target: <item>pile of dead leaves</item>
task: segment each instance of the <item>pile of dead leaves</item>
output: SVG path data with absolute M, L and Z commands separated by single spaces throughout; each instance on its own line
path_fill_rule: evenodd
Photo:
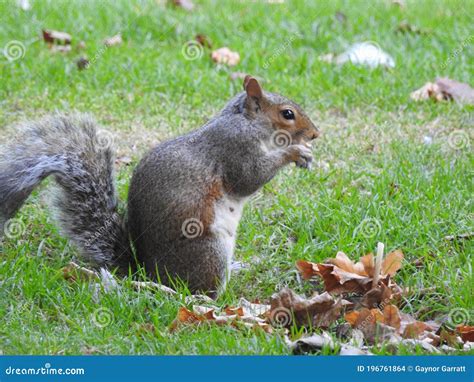
M 267 333 L 272 333 L 275 329 L 287 335 L 290 327 L 304 328 L 307 335 L 294 341 L 286 340 L 294 353 L 302 353 L 320 350 L 327 347 L 342 354 L 370 354 L 370 348 L 383 346 L 390 351 L 396 352 L 401 345 L 410 348 L 418 347 L 433 353 L 469 350 L 473 348 L 474 327 L 463 325 L 455 327 L 433 321 L 421 321 L 410 315 L 401 311 L 404 299 L 411 291 L 398 285 L 393 278 L 402 266 L 404 258 L 403 253 L 398 250 L 391 252 L 383 258 L 383 248 L 382 255 L 365 255 L 357 262 L 353 262 L 346 254 L 339 252 L 336 256 L 320 264 L 302 260 L 295 264 L 303 279 L 313 282 L 321 279 L 324 291 L 316 294 L 309 298 L 303 297 L 286 288 L 273 295 L 269 304 L 252 303 L 242 298 L 238 307 L 226 307 L 220 310 L 216 307 L 193 306 L 192 310 L 182 307 L 171 327 L 173 331 L 185 326 L 208 325 L 229 325 L 235 328 L 247 327 L 262 330 Z

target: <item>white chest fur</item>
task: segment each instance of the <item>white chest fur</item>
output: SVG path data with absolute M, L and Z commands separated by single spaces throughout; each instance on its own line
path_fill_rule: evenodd
M 225 278 L 222 282 L 221 288 L 225 289 L 225 286 L 229 279 L 238 225 L 241 217 L 244 204 L 247 198 L 237 198 L 227 195 L 225 195 L 215 202 L 214 209 L 214 220 L 210 227 L 211 232 L 215 235 L 218 240 L 222 253 L 226 257 L 227 265 L 227 273 Z
M 227 195 L 225 195 L 215 203 L 214 210 L 214 220 L 211 226 L 211 231 L 216 235 L 227 240 L 230 239 L 234 242 L 243 207 L 247 198 L 237 198 Z

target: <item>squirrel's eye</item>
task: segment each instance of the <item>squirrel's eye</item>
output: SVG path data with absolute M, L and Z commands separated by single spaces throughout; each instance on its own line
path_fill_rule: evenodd
M 294 120 L 295 118 L 295 116 L 292 110 L 288 109 L 284 109 L 286 110 L 282 110 L 281 113 L 284 118 L 288 120 Z

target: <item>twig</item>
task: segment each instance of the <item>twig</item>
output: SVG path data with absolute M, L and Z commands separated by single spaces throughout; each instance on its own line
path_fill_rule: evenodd
M 375 261 L 374 271 L 374 275 L 372 284 L 372 288 L 378 287 L 377 286 L 379 281 L 382 262 L 383 257 L 384 253 L 384 244 L 379 242 L 377 245 L 377 253 Z
M 459 239 L 469 239 L 474 236 L 474 232 L 470 232 L 462 234 L 445 236 L 444 239 L 448 241 L 453 241 Z

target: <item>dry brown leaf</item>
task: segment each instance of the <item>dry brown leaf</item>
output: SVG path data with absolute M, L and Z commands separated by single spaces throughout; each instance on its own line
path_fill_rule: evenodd
M 325 328 L 323 329 L 329 328 L 331 324 L 335 322 L 341 315 L 344 305 L 345 301 L 339 298 L 331 308 L 324 312 L 316 313 L 313 317 L 312 323 L 312 327 L 317 328 Z
M 70 45 L 72 40 L 72 39 L 71 35 L 65 32 L 56 31 L 52 30 L 43 30 L 42 32 L 44 41 L 50 44 L 57 44 Z
M 395 250 L 387 255 L 384 259 L 382 263 L 382 274 L 392 276 L 401 268 L 403 259 L 404 257 L 403 253 L 399 250 Z
M 359 262 L 355 263 L 343 252 L 338 252 L 335 258 L 329 259 L 323 264 L 318 264 L 303 260 L 297 261 L 296 266 L 305 280 L 318 275 L 323 279 L 326 291 L 335 294 L 351 292 L 358 293 L 367 293 L 371 288 L 375 270 L 374 257 L 370 254 L 361 257 Z M 391 282 L 388 276 L 392 276 L 400 269 L 403 259 L 403 254 L 399 249 L 388 254 L 382 263 L 380 279 L 385 279 L 385 283 Z M 394 287 L 397 285 L 392 283 Z
M 416 91 L 412 92 L 410 96 L 413 100 L 417 101 L 429 99 L 434 99 L 435 101 L 452 100 L 465 104 L 474 104 L 474 89 L 467 84 L 463 83 L 447 78 L 439 78 L 433 83 L 429 82 Z
M 402 336 L 405 338 L 415 339 L 421 336 L 421 334 L 425 332 L 425 330 L 429 329 L 430 327 L 426 323 L 418 321 L 412 323 L 410 323 L 405 326 Z
M 269 322 L 275 326 L 284 327 L 290 327 L 293 323 L 299 326 L 310 326 L 316 324 L 320 324 L 327 328 L 339 315 L 342 304 L 338 304 L 334 297 L 326 292 L 320 295 L 316 295 L 309 299 L 307 299 L 296 294 L 290 288 L 284 288 L 278 293 L 273 295 L 271 299 L 271 308 L 268 314 Z M 334 309 L 336 312 L 329 312 Z M 314 324 L 312 320 L 317 320 Z
M 201 34 L 197 34 L 195 37 L 195 41 L 196 41 L 202 46 L 208 48 L 212 48 L 212 43 L 208 36 Z
M 177 7 L 179 7 L 184 9 L 188 11 L 192 11 L 194 8 L 195 7 L 193 2 L 190 0 L 173 0 L 173 4 Z
M 345 320 L 353 327 L 357 326 L 356 325 L 356 323 L 361 312 L 353 310 L 355 311 L 351 311 L 345 314 Z
M 229 307 L 225 307 L 225 310 L 224 310 L 227 315 L 236 315 L 241 317 L 244 316 L 244 308 L 242 307 L 235 308 Z
M 118 45 L 122 44 L 123 41 L 120 33 L 111 37 L 105 39 L 104 42 L 105 46 L 109 47 Z
M 398 308 L 394 305 L 386 305 L 383 311 L 384 321 L 385 324 L 390 326 L 396 329 L 400 329 L 401 323 L 401 319 L 400 314 Z
M 451 346 L 457 347 L 458 344 L 459 346 L 458 340 L 457 333 L 454 331 L 445 327 L 440 328 L 439 337 L 439 341 L 438 345 L 443 344 L 448 344 L 446 345 L 453 347 Z
M 394 31 L 401 33 L 408 33 L 422 35 L 426 35 L 431 33 L 431 31 L 427 29 L 420 28 L 407 22 L 408 21 L 402 21 L 397 27 Z
M 309 279 L 317 275 L 319 275 L 319 269 L 317 264 L 315 263 L 303 260 L 298 260 L 296 263 L 296 267 L 301 274 L 304 280 Z
M 218 64 L 222 64 L 230 66 L 234 66 L 238 64 L 240 61 L 240 57 L 239 53 L 232 51 L 227 47 L 223 47 L 213 51 L 211 56 L 212 60 Z
M 385 315 L 377 309 L 370 309 L 364 308 L 359 311 L 353 311 L 346 314 L 345 317 L 346 321 L 350 323 L 353 327 L 361 331 L 367 343 L 372 344 L 390 339 L 394 336 L 397 336 L 397 329 L 385 324 Z
M 376 287 L 369 290 L 363 297 L 361 301 L 362 306 L 369 308 L 375 308 L 381 305 L 385 305 L 391 301 L 393 294 L 391 289 L 383 282 Z
M 241 328 L 243 327 L 253 329 L 262 330 L 268 333 L 271 333 L 272 329 L 265 319 L 260 317 L 254 313 L 259 311 L 262 308 L 256 308 L 256 304 L 246 303 L 253 305 L 251 309 L 247 309 L 243 306 L 237 307 L 226 307 L 221 310 L 214 306 L 194 305 L 192 311 L 186 308 L 182 307 L 179 310 L 176 318 L 170 326 L 170 331 L 173 331 L 184 325 L 200 325 L 204 323 L 219 325 L 230 325 L 236 328 Z M 266 306 L 268 310 L 270 306 Z
M 239 299 L 239 306 L 243 307 L 246 315 L 249 315 L 257 317 L 266 317 L 266 313 L 270 310 L 271 306 L 266 304 L 262 304 L 258 302 L 250 302 L 244 298 Z
M 76 64 L 79 70 L 84 70 L 88 68 L 90 64 L 90 62 L 87 58 L 83 57 L 80 57 L 76 62 Z
M 69 281 L 75 281 L 79 280 L 84 281 L 99 281 L 99 275 L 95 272 L 86 268 L 80 266 L 74 262 L 70 262 L 68 265 L 62 268 L 63 277 Z
M 459 334 L 464 342 L 474 342 L 474 326 L 460 325 L 461 326 L 457 326 L 456 329 Z
M 436 80 L 436 83 L 444 94 L 448 94 L 451 100 L 451 98 L 458 102 L 468 104 L 474 105 L 474 89 L 466 83 L 462 83 L 448 78 L 441 78 Z

